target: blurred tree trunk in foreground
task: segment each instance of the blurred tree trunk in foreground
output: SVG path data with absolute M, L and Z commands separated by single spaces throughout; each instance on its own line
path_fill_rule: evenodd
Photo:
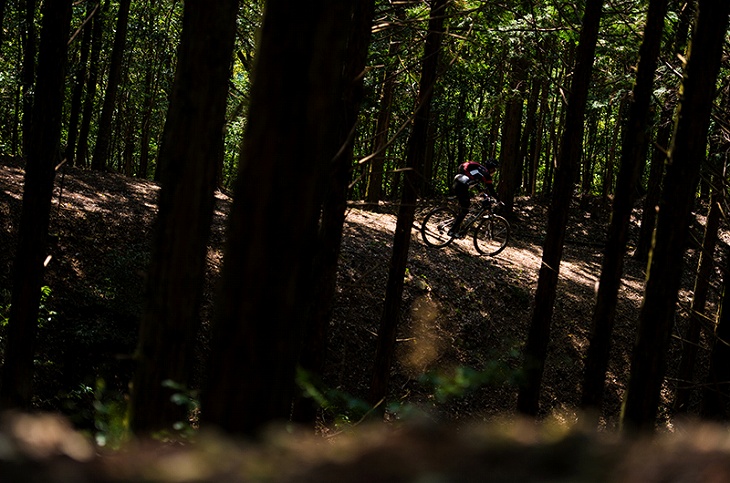
M 350 3 L 339 0 L 316 0 L 294 3 L 283 0 L 268 0 L 266 9 L 252 88 L 250 109 L 229 221 L 221 284 L 211 344 L 211 355 L 201 401 L 203 426 L 216 426 L 228 432 L 254 436 L 268 423 L 289 419 L 295 391 L 295 368 L 299 357 L 310 291 L 313 260 L 315 255 L 323 180 L 332 170 L 332 135 L 339 139 L 337 126 L 338 86 L 341 80 L 343 56 L 350 22 Z
M 323 151 L 334 153 L 330 164 L 332 169 L 324 173 L 323 185 L 322 214 L 318 229 L 317 252 L 313 261 L 312 280 L 318 281 L 309 286 L 312 291 L 308 305 L 309 315 L 306 321 L 303 347 L 299 362 L 300 368 L 315 379 L 323 373 L 327 352 L 332 305 L 336 287 L 338 263 L 347 203 L 347 192 L 352 170 L 353 144 L 360 104 L 363 96 L 363 82 L 369 45 L 374 7 L 374 0 L 354 0 L 350 3 L 345 2 L 341 7 L 345 8 L 349 5 L 351 9 L 351 27 L 344 35 L 349 35 L 341 79 L 337 94 L 337 103 L 340 107 L 333 118 L 339 129 L 339 136 L 325 140 L 333 144 Z M 314 423 L 316 416 L 315 400 L 298 398 L 293 410 L 292 419 L 299 422 Z
M 222 149 L 224 122 L 239 0 L 221 0 L 211 3 L 206 0 L 187 0 L 184 8 L 183 27 L 175 84 L 167 117 L 160 156 L 162 185 L 153 251 L 147 284 L 146 307 L 142 318 L 137 356 L 138 367 L 133 383 L 131 409 L 131 426 L 137 432 L 171 429 L 174 423 L 187 420 L 187 408 L 171 402 L 171 396 L 183 388 L 189 388 L 194 369 L 194 351 L 200 323 L 200 310 L 206 267 L 208 240 L 214 204 L 214 192 L 216 187 L 217 155 Z

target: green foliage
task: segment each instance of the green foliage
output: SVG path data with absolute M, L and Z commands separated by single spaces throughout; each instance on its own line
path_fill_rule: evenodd
M 48 304 L 49 303 L 52 291 L 50 287 L 44 285 L 41 289 L 41 297 L 39 307 L 39 315 L 38 317 L 39 327 L 43 327 L 46 323 L 51 321 L 53 317 L 57 315 L 57 312 L 52 309 Z
M 200 408 L 198 391 L 192 390 L 184 385 L 168 379 L 162 382 L 163 387 L 176 391 L 171 397 L 171 402 L 186 409 L 186 414 L 197 414 Z M 174 439 L 178 440 L 182 437 L 184 439 L 190 439 L 193 435 L 195 431 L 189 419 L 186 421 L 178 421 L 173 424 L 173 428 L 175 432 Z M 160 435 L 161 438 L 166 437 L 171 435 Z
M 43 286 L 41 289 L 41 296 L 39 306 L 38 321 L 38 325 L 41 329 L 56 316 L 57 312 L 51 308 L 49 304 L 51 297 L 52 291 L 49 286 Z M 10 304 L 11 296 L 9 290 L 2 290 L 0 297 L 0 326 L 5 327 L 9 322 L 10 311 L 11 303 Z
M 536 116 L 541 119 L 542 137 L 558 131 L 570 78 L 570 66 L 579 35 L 584 5 L 548 0 L 528 2 L 486 2 L 479 0 L 460 0 L 450 4 L 443 43 L 442 67 L 433 107 L 434 120 L 433 139 L 434 170 L 428 182 L 435 192 L 446 193 L 457 161 L 501 155 L 500 131 L 506 102 L 540 80 L 548 91 L 545 103 L 538 106 Z M 131 174 L 150 178 L 154 173 L 176 67 L 176 54 L 181 32 L 184 1 L 132 2 L 123 72 L 115 123 L 116 135 L 112 147 L 112 169 L 126 171 L 125 159 L 132 160 Z M 365 82 L 365 94 L 354 149 L 356 159 L 370 155 L 385 73 L 396 79 L 389 128 L 390 147 L 386 150 L 383 186 L 387 196 L 398 196 L 399 175 L 405 156 L 408 125 L 414 109 L 423 43 L 429 12 L 427 2 L 395 3 L 378 0 Z M 604 7 L 589 110 L 602 111 L 597 118 L 619 118 L 617 94 L 631 89 L 648 2 L 626 2 Z M 265 2 L 260 0 L 244 3 L 239 14 L 227 113 L 221 185 L 230 188 L 236 174 L 241 143 L 246 127 L 251 83 Z M 32 95 L 22 81 L 25 29 L 23 5 L 10 2 L 4 18 L 0 86 L 0 116 L 8 121 L 0 125 L 0 152 L 20 155 L 22 143 L 22 99 Z M 69 44 L 69 79 L 64 112 L 69 116 L 77 76 L 93 64 L 81 65 L 84 32 L 92 27 L 86 2 L 78 2 L 73 9 L 73 30 L 84 26 Z M 98 61 L 99 76 L 92 101 L 97 108 L 104 94 L 118 2 L 113 0 L 94 14 L 104 22 Z M 596 160 L 594 185 L 600 186 L 611 148 L 611 121 L 599 126 L 591 151 Z M 545 167 L 555 155 L 549 139 L 543 139 L 538 157 L 538 187 L 549 172 Z M 351 198 L 363 197 L 368 179 L 366 166 L 354 165 Z M 676 93 L 677 79 L 670 73 L 658 75 L 657 99 Z M 91 109 L 92 118 L 88 120 L 90 152 L 95 141 L 96 117 L 101 109 Z M 667 15 L 667 43 L 679 21 L 679 14 L 671 9 Z M 515 83 L 510 77 L 511 67 L 519 60 L 525 63 L 525 75 Z M 138 164 L 144 155 L 149 160 L 145 173 Z M 526 133 L 529 147 L 539 132 Z M 40 15 L 36 12 L 35 35 L 39 35 Z M 90 95 L 89 86 L 83 86 L 82 102 Z M 64 142 L 68 139 L 70 126 L 64 121 Z
M 84 384 L 60 396 L 64 408 L 76 425 L 81 428 L 89 427 L 86 431 L 98 446 L 110 449 L 119 449 L 133 437 L 129 424 L 127 396 L 118 390 L 110 388 L 104 378 L 98 378 L 95 382 L 94 387 Z M 189 414 L 196 414 L 200 411 L 197 392 L 190 390 L 184 386 L 171 380 L 167 380 L 162 383 L 164 387 L 175 391 L 170 398 L 172 402 L 185 408 Z M 180 421 L 175 423 L 170 431 L 161 431 L 152 436 L 158 440 L 164 442 L 171 441 L 191 440 L 197 432 L 190 421 Z
M 366 402 L 339 390 L 325 387 L 316 376 L 298 366 L 297 370 L 296 381 L 302 392 L 304 397 L 311 399 L 322 409 L 326 420 L 332 421 L 336 428 L 351 426 L 360 422 L 373 410 L 372 406 Z
M 525 162 L 533 157 L 532 150 L 538 147 L 535 185 L 539 189 L 551 187 L 544 177 L 553 175 L 547 164 L 554 163 L 566 98 L 571 80 L 570 72 L 579 36 L 584 6 L 546 0 L 499 3 L 464 0 L 451 3 L 447 25 L 448 35 L 443 39 L 442 70 L 433 99 L 433 169 L 428 182 L 434 193 L 447 193 L 455 165 L 465 160 L 501 156 L 501 133 L 506 103 L 517 95 L 524 100 L 523 128 L 528 128 L 528 121 L 539 122 L 531 131 L 522 133 Z M 355 145 L 356 156 L 365 157 L 372 146 L 369 134 L 375 131 L 383 80 L 388 66 L 397 65 L 394 101 L 390 107 L 392 142 L 386 154 L 384 188 L 391 197 L 398 193 L 390 187 L 399 181 L 395 171 L 403 166 L 408 129 L 395 133 L 412 115 L 416 95 L 424 20 L 428 14 L 425 2 L 403 9 L 378 3 L 378 28 L 374 32 L 369 63 L 372 67 L 365 80 L 368 96 L 364 103 L 361 122 L 363 134 Z M 590 95 L 587 123 L 597 134 L 585 140 L 585 151 L 593 158 L 586 168 L 591 170 L 591 192 L 601 192 L 610 160 L 617 160 L 612 130 L 622 117 L 620 101 L 632 87 L 647 5 L 645 1 L 605 6 Z M 363 196 L 369 176 L 357 164 L 351 197 Z M 527 117 L 530 96 L 536 88 L 546 90 L 536 106 L 533 120 Z M 671 75 L 659 76 L 658 92 L 665 88 L 672 94 L 677 91 Z M 670 12 L 668 29 L 679 18 Z M 520 73 L 512 68 L 519 63 L 524 67 Z
M 436 404 L 442 404 L 454 399 L 461 398 L 485 385 L 500 386 L 507 384 L 515 386 L 519 383 L 521 376 L 520 370 L 511 368 L 506 362 L 494 360 L 488 363 L 481 371 L 465 366 L 458 366 L 449 371 L 436 370 L 423 374 L 418 380 L 428 394 L 432 394 Z M 325 420 L 333 422 L 335 428 L 339 429 L 358 424 L 374 411 L 373 407 L 366 402 L 342 391 L 325 387 L 316 376 L 298 367 L 297 382 L 304 396 L 314 401 L 323 411 Z M 389 402 L 386 407 L 387 412 L 396 415 L 399 420 L 405 420 L 423 415 L 424 409 L 407 400 Z M 513 357 L 518 356 L 514 352 Z
M 10 309 L 10 291 L 3 289 L 0 293 L 0 327 L 6 327 L 9 321 Z
M 112 449 L 118 449 L 130 438 L 130 434 L 126 408 L 127 408 L 126 401 L 118 395 L 114 398 L 110 398 L 104 394 L 105 385 L 103 380 L 98 380 L 96 389 L 94 407 L 96 411 L 95 423 L 96 427 L 95 440 L 98 445 Z
M 86 430 L 98 446 L 110 449 L 120 449 L 131 437 L 127 415 L 127 406 L 125 397 L 116 391 L 109 390 L 104 379 L 98 378 L 93 387 L 82 384 L 62 396 L 66 410 L 72 414 L 72 420 L 78 425 L 85 428 L 90 422 L 92 427 Z
M 486 385 L 500 386 L 506 384 L 515 385 L 519 379 L 519 371 L 511 368 L 506 363 L 499 361 L 490 361 L 484 369 L 478 370 L 470 367 L 462 366 L 455 367 L 450 371 L 432 371 L 421 376 L 420 382 L 430 389 L 438 402 L 445 403 L 448 399 L 463 397 L 468 393 Z

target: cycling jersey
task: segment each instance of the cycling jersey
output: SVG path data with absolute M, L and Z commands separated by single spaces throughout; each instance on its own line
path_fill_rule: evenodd
M 470 187 L 480 183 L 484 184 L 486 188 L 492 188 L 493 182 L 492 177 L 487 168 L 476 162 L 468 161 L 459 165 L 455 179 L 455 181 L 465 184 Z
M 484 189 L 494 198 L 498 200 L 492 177 L 488 168 L 476 162 L 468 161 L 458 166 L 457 170 L 457 174 L 454 179 L 452 188 L 460 206 L 459 212 L 455 218 L 451 229 L 449 233 L 451 235 L 458 233 L 459 228 L 468 211 L 470 204 L 469 188 L 481 183 L 484 184 Z

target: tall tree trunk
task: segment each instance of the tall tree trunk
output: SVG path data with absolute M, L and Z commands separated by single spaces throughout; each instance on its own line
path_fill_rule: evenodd
M 587 127 L 587 131 L 584 135 L 584 142 L 585 150 L 582 154 L 580 174 L 580 197 L 580 209 L 585 211 L 589 210 L 591 191 L 592 191 L 596 151 L 597 121 L 597 112 L 591 111 L 587 117 L 585 124 Z
M 431 7 L 428 31 L 425 44 L 419 90 L 412 131 L 408 143 L 403 191 L 396 225 L 383 311 L 378 332 L 377 347 L 369 395 L 370 403 L 377 404 L 386 397 L 394 352 L 403 291 L 403 285 L 413 224 L 419 179 L 426 153 L 428 126 L 434 89 L 437 78 L 441 39 L 444 29 L 444 19 L 448 0 L 434 0 Z
M 382 200 L 383 182 L 383 177 L 391 116 L 393 96 L 396 83 L 395 70 L 397 53 L 400 48 L 400 42 L 391 39 L 388 54 L 388 62 L 383 74 L 384 78 L 381 95 L 379 101 L 379 109 L 376 124 L 376 132 L 373 145 L 373 156 L 369 166 L 369 174 L 365 198 L 368 203 L 375 204 Z
M 24 27 L 22 31 L 23 47 L 23 64 L 21 77 L 23 106 L 23 155 L 28 157 L 30 147 L 29 145 L 31 136 L 33 108 L 34 99 L 33 88 L 35 81 L 36 49 L 36 40 L 35 18 L 36 4 L 35 0 L 25 0 L 24 21 Z
M 121 137 L 122 151 L 120 167 L 125 176 L 130 177 L 134 176 L 134 160 L 135 138 L 135 133 L 138 131 L 137 126 L 136 112 L 128 112 L 131 110 L 125 109 L 125 118 L 119 117 L 119 127 L 118 132 L 124 132 Z M 129 103 L 129 94 L 124 94 L 123 104 Z M 126 121 L 122 123 L 122 119 Z
M 145 100 L 140 127 L 140 147 L 139 164 L 137 176 L 143 179 L 147 178 L 149 169 L 151 129 L 151 124 L 154 101 L 154 94 L 152 78 L 153 74 L 153 70 L 151 66 L 147 66 L 144 84 L 144 96 Z
M 701 327 L 706 323 L 705 311 L 711 275 L 713 270 L 715 249 L 718 239 L 718 231 L 722 215 L 723 197 L 720 176 L 714 176 L 713 181 L 713 187 L 700 256 L 695 281 L 688 328 L 684 338 L 684 343 L 677 375 L 678 383 L 673 407 L 676 413 L 682 413 L 687 411 L 694 382 L 694 372 L 700 338 Z
M 713 0 L 700 0 L 699 8 L 684 77 L 682 98 L 671 149 L 659 211 L 654 245 L 650 258 L 644 300 L 639 317 L 638 337 L 632 354 L 631 371 L 622 414 L 622 426 L 626 432 L 653 430 L 658 407 L 661 387 L 664 379 L 667 352 L 683 265 L 683 257 L 694 193 L 697 186 L 700 165 L 705 153 L 710 116 L 721 59 L 723 42 L 727 27 L 730 2 L 717 2 Z
M 653 83 L 663 33 L 664 19 L 667 8 L 667 0 L 652 0 L 649 5 L 642 43 L 640 47 L 636 81 L 633 89 L 628 122 L 621 149 L 621 161 L 612 215 L 607 238 L 596 303 L 594 307 L 590 345 L 587 353 L 582 396 L 582 407 L 599 412 L 602 403 L 605 378 L 609 357 L 611 336 L 613 331 L 618 293 L 622 277 L 631 214 L 641 167 L 641 160 L 646 156 L 648 143 L 649 110 L 653 88 Z
M 363 97 L 363 77 L 369 47 L 374 6 L 374 0 L 354 0 L 352 7 L 352 26 L 350 30 L 341 83 L 339 118 L 336 123 L 340 130 L 339 137 L 331 139 L 334 144 L 330 150 L 336 153 L 333 158 L 331 172 L 325 174 L 322 205 L 322 218 L 319 228 L 317 253 L 314 259 L 312 279 L 318 282 L 311 285 L 312 292 L 308 309 L 310 314 L 305 327 L 304 342 L 299 362 L 300 368 L 317 378 L 323 373 L 327 351 L 332 305 L 336 287 L 337 269 L 346 210 L 348 184 L 351 177 L 354 135 L 361 101 Z M 316 416 L 316 408 L 311 400 L 298 399 L 293 410 L 292 420 L 314 424 Z
M 550 335 L 550 329 L 570 205 L 581 159 L 584 117 L 601 15 L 603 0 L 587 0 L 576 58 L 566 120 L 566 125 L 562 140 L 559 161 L 556 169 L 555 182 L 547 229 L 532 318 L 523 358 L 523 369 L 526 380 L 519 390 L 517 405 L 519 412 L 528 415 L 537 415 L 539 408 L 539 398 Z
M 74 80 L 67 139 L 65 157 L 69 166 L 75 165 L 75 156 L 76 144 L 78 133 L 78 126 L 82 105 L 82 98 L 88 70 L 88 59 L 91 42 L 92 27 L 93 23 L 87 23 L 84 27 L 84 31 L 81 40 L 80 57 Z M 100 4 L 94 4 L 90 2 L 87 5 L 87 18 L 91 19 L 98 10 Z
M 559 151 L 559 138 L 558 133 L 562 132 L 564 128 L 564 120 L 561 111 L 559 102 L 553 102 L 550 123 L 558 128 L 550 129 L 549 139 L 547 144 L 545 168 L 542 187 L 542 195 L 546 197 L 551 195 L 554 179 L 554 173 Z
M 39 52 L 38 80 L 35 88 L 34 119 L 29 135 L 28 152 L 18 246 L 13 268 L 13 288 L 2 378 L 0 386 L 0 408 L 29 408 L 32 392 L 34 349 L 38 324 L 38 316 L 51 205 L 51 200 L 56 166 L 60 161 L 60 147 L 61 125 L 68 34 L 71 20 L 71 0 L 58 0 L 43 3 L 42 37 Z
M 541 157 L 544 144 L 545 132 L 545 127 L 548 117 L 548 108 L 549 104 L 548 99 L 549 89 L 547 80 L 543 80 L 541 84 L 541 94 L 538 118 L 532 145 L 532 151 L 530 155 L 531 163 L 531 169 L 529 189 L 529 195 L 533 198 L 537 193 L 537 180 Z M 545 153 L 545 159 L 549 159 L 549 142 L 548 144 L 548 152 Z M 546 161 L 546 170 L 550 163 Z
M 221 149 L 223 129 L 239 2 L 235 0 L 219 1 L 211 3 L 206 0 L 187 0 L 184 7 L 182 35 L 175 82 L 165 128 L 159 160 L 162 165 L 162 187 L 153 253 L 147 284 L 147 304 L 142 319 L 137 357 L 138 367 L 133 383 L 131 411 L 131 426 L 135 431 L 146 432 L 172 428 L 173 423 L 187 420 L 186 408 L 171 403 L 171 397 L 178 389 L 163 385 L 169 380 L 189 388 L 194 368 L 194 354 L 195 342 L 200 323 L 199 317 L 206 266 L 206 256 L 213 209 L 217 167 L 215 154 Z
M 673 121 L 676 104 L 675 93 L 671 93 L 668 99 L 663 102 L 649 168 L 649 175 L 643 208 L 637 246 L 632 256 L 636 260 L 647 263 L 652 243 L 665 168 L 665 163 L 673 129 Z M 688 34 L 692 20 L 694 1 L 683 2 L 679 13 L 679 21 L 677 26 L 671 51 L 678 57 L 684 57 L 688 41 Z
M 522 179 L 523 160 L 521 148 L 522 125 L 525 84 L 525 60 L 516 57 L 512 62 L 512 69 L 510 75 L 510 89 L 513 93 L 505 108 L 505 116 L 503 120 L 503 127 L 501 143 L 501 164 L 499 172 L 499 196 L 501 201 L 505 203 L 505 209 L 509 212 L 513 210 L 514 197 L 520 186 Z
M 7 2 L 7 0 L 0 0 L 0 52 L 2 52 L 2 43 L 4 39 L 3 33 L 4 31 L 4 21 Z
M 92 43 L 89 64 L 90 65 L 82 116 L 81 125 L 79 130 L 78 147 L 76 151 L 76 157 L 77 163 L 85 167 L 89 165 L 88 158 L 89 150 L 88 146 L 90 129 L 94 112 L 97 84 L 100 67 L 100 56 L 103 40 L 102 40 L 104 16 L 108 10 L 109 0 L 105 0 L 104 6 L 94 15 L 92 30 Z
M 465 126 L 467 114 L 467 96 L 469 91 L 465 89 L 458 96 L 457 106 L 453 126 L 450 131 L 455 133 L 456 157 L 450 156 L 449 158 L 454 160 L 457 166 L 471 159 L 471 156 L 466 154 L 466 137 Z M 424 165 L 424 180 L 430 184 L 433 180 L 425 174 L 429 172 L 429 165 Z M 428 123 L 431 125 L 434 123 Z
M 612 137 L 610 141 L 609 155 L 606 164 L 606 168 L 604 174 L 603 193 L 602 193 L 604 201 L 608 200 L 610 195 L 614 192 L 613 182 L 616 148 L 621 137 L 621 127 L 624 111 L 625 113 L 625 105 L 628 101 L 626 96 L 622 96 L 619 102 L 618 113 L 616 122 L 611 133 Z M 644 43 L 646 43 L 646 39 L 644 39 Z M 648 141 L 644 140 L 645 144 Z
M 724 293 L 722 301 L 720 317 L 715 331 L 710 358 L 710 365 L 705 385 L 703 386 L 700 416 L 706 419 L 721 421 L 728 421 L 730 406 L 729 386 L 730 382 L 730 288 L 727 284 L 730 280 L 726 278 L 724 282 Z
M 22 103 L 21 99 L 22 95 L 22 88 L 19 84 L 15 89 L 13 95 L 14 99 L 13 112 L 14 112 L 13 116 L 11 132 L 11 151 L 13 154 L 17 154 L 19 150 L 19 138 L 20 116 L 21 107 Z
M 132 0 L 120 0 L 114 40 L 111 57 L 109 76 L 101 113 L 98 124 L 98 131 L 90 168 L 97 170 L 106 170 L 109 161 L 111 141 L 113 115 L 116 103 L 117 93 L 122 78 L 123 56 L 126 42 L 130 5 Z
M 264 18 L 248 117 L 256 120 L 247 125 L 229 221 L 219 303 L 213 330 L 206 382 L 202 396 L 202 424 L 253 437 L 267 424 L 289 418 L 295 391 L 295 368 L 299 357 L 309 292 L 302 288 L 318 282 L 311 280 L 311 268 L 316 246 L 316 231 L 320 216 L 321 182 L 332 169 L 331 136 L 338 132 L 333 127 L 339 100 L 335 96 L 342 74 L 342 65 L 351 3 L 338 0 L 313 0 L 293 3 L 285 0 L 269 0 Z
M 537 136 L 536 127 L 538 125 L 537 112 L 539 101 L 541 94 L 542 80 L 535 77 L 530 82 L 530 89 L 525 116 L 525 125 L 521 139 L 520 153 L 519 158 L 523 164 L 523 170 L 521 184 L 517 187 L 523 186 L 525 191 L 529 191 L 532 185 L 533 168 L 533 158 L 531 155 L 534 151 L 535 140 Z
M 638 261 L 647 263 L 653 240 L 654 229 L 656 225 L 657 211 L 660 199 L 665 168 L 665 163 L 672 133 L 672 117 L 674 109 L 665 105 L 662 111 L 661 119 L 652 151 L 646 195 L 644 200 L 639 235 L 636 248 L 632 256 Z

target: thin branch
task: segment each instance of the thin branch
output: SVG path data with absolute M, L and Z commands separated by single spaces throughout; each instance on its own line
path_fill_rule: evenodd
M 99 3 L 97 3 L 93 10 L 89 15 L 69 39 L 67 45 L 70 45 L 75 39 L 83 29 L 86 25 L 92 18 L 95 15 L 99 8 Z

